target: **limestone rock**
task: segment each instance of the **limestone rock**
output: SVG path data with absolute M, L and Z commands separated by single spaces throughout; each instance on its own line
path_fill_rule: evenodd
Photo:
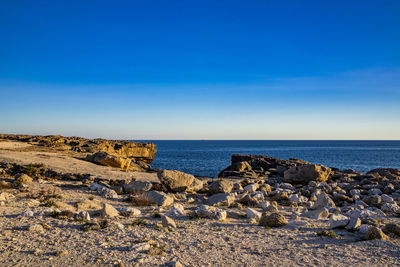
M 163 192 L 153 191 L 148 191 L 136 196 L 135 196 L 134 200 L 139 204 L 144 205 L 151 204 L 155 204 L 162 207 L 166 207 L 172 205 L 174 201 L 174 198 L 170 196 Z
M 317 195 L 317 200 L 311 208 L 312 209 L 316 210 L 317 209 L 328 208 L 332 208 L 336 207 L 335 203 L 334 202 L 327 193 L 323 192 L 321 192 L 321 193 Z
M 25 174 L 18 174 L 16 177 L 15 184 L 28 184 L 33 182 L 33 179 L 29 176 Z
M 286 182 L 293 184 L 306 184 L 311 181 L 325 182 L 328 178 L 331 173 L 332 172 L 330 168 L 320 165 L 315 165 L 309 164 L 311 165 L 306 165 L 293 167 L 289 169 L 284 172 L 284 178 Z
M 33 225 L 29 225 L 28 230 L 31 232 L 43 232 L 44 230 L 43 226 L 39 224 L 31 224 Z
M 110 154 L 109 153 L 104 151 L 100 151 L 95 153 L 94 154 L 87 157 L 87 160 L 100 165 L 114 167 L 124 169 L 130 169 L 131 161 L 131 159 L 118 156 Z
M 222 221 L 226 219 L 227 213 L 227 212 L 221 209 L 214 207 L 205 205 L 201 205 L 196 211 L 196 214 L 201 217 L 206 218 L 214 219 Z
M 174 220 L 171 218 L 167 216 L 162 216 L 162 219 L 161 217 L 163 227 L 169 227 L 176 228 L 176 224 Z
M 303 217 L 305 217 L 313 219 L 324 219 L 329 217 L 329 210 L 327 208 L 323 208 L 321 209 L 315 210 L 311 210 L 302 214 Z
M 214 181 L 210 184 L 208 188 L 209 194 L 225 193 L 229 193 L 231 192 L 233 188 L 233 184 L 231 181 L 227 180 L 224 180 L 220 181 Z
M 348 224 L 350 220 L 348 217 L 341 214 L 332 214 L 329 219 L 329 224 L 330 224 L 329 228 L 332 229 L 337 228 L 344 227 Z
M 108 204 L 104 204 L 103 207 L 103 209 L 101 211 L 101 216 L 103 217 L 107 217 L 111 218 L 119 216 L 119 212 L 113 206 Z
M 360 218 L 358 217 L 351 217 L 349 223 L 344 227 L 348 230 L 358 230 L 360 227 L 362 222 Z
M 192 183 L 188 188 L 187 191 L 192 192 L 197 192 L 203 189 L 204 187 L 204 182 L 196 178 L 195 177 Z
M 257 184 L 252 183 L 254 184 L 250 184 L 244 187 L 243 190 L 245 190 L 247 192 L 251 193 L 257 191 L 257 190 L 259 187 L 259 185 Z
M 248 219 L 252 219 L 254 218 L 258 220 L 261 218 L 262 214 L 262 213 L 255 210 L 251 208 L 247 207 L 246 210 L 246 216 Z
M 144 181 L 132 181 L 128 184 L 124 184 L 123 187 L 124 192 L 130 194 L 139 194 L 145 192 L 150 191 L 152 187 L 152 183 Z
M 171 190 L 175 192 L 182 192 L 188 189 L 195 179 L 193 175 L 187 174 L 183 172 L 172 170 L 163 170 L 158 172 L 158 177 L 161 183 Z
M 287 219 L 281 214 L 276 212 L 274 213 L 270 213 L 267 212 L 263 213 L 259 222 L 260 227 L 261 226 L 274 227 L 279 227 L 287 225 L 288 223 Z
M 206 204 L 212 206 L 229 206 L 233 204 L 235 200 L 235 196 L 233 194 L 227 193 L 220 193 L 213 195 L 206 200 L 205 203 Z
M 117 208 L 117 209 L 122 216 L 129 217 L 136 217 L 141 215 L 141 211 L 139 209 L 131 207 L 123 207 L 121 208 Z

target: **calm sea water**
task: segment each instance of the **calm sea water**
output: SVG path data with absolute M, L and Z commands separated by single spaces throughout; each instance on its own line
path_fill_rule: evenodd
M 400 168 L 400 141 L 172 141 L 146 140 L 157 144 L 158 148 L 157 156 L 152 166 L 155 168 L 179 170 L 185 172 L 201 176 L 216 177 L 221 170 L 230 165 L 231 155 L 235 153 L 265 155 L 285 159 L 292 158 L 296 158 L 308 161 L 312 163 L 335 167 L 342 169 L 353 169 L 361 171 L 367 171 L 374 168 L 383 167 Z

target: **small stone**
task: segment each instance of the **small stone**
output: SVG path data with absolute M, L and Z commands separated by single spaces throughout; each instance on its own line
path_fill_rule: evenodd
M 104 217 L 108 217 L 110 218 L 119 216 L 119 212 L 111 205 L 105 203 L 103 206 L 103 209 L 101 211 L 101 216 Z
M 78 220 L 89 221 L 91 220 L 90 214 L 86 211 L 82 211 L 76 215 L 76 219 Z
M 121 223 L 117 222 L 112 222 L 112 225 L 116 228 L 120 230 L 122 230 L 126 227 Z
M 24 210 L 26 211 L 22 212 L 21 216 L 26 217 L 34 217 L 34 212 L 30 210 Z
M 208 188 L 208 190 L 210 194 L 225 193 L 229 193 L 231 192 L 233 188 L 233 184 L 231 181 L 227 180 L 223 180 L 221 181 L 215 181 L 210 184 Z
M 175 262 L 171 262 L 166 265 L 169 267 L 183 267 L 183 265 L 178 261 L 173 261 Z
M 348 230 L 355 230 L 359 229 L 359 226 L 360 228 L 362 222 L 360 218 L 358 217 L 351 217 L 349 223 L 344 227 Z
M 261 218 L 262 215 L 263 214 L 251 208 L 246 208 L 246 217 L 251 220 L 252 219 L 254 218 L 258 220 Z
M 147 241 L 146 243 L 140 243 L 133 246 L 132 246 L 131 250 L 137 253 L 142 253 L 148 251 L 150 249 L 150 245 Z
M 243 190 L 244 190 L 250 193 L 255 192 L 256 192 L 259 187 L 259 186 L 260 185 L 256 184 L 252 183 L 254 184 L 250 184 L 244 187 Z
M 3 193 L 0 193 L 0 201 L 7 201 L 9 198 L 9 194 L 5 192 L 1 192 Z
M 311 209 L 316 210 L 316 209 L 329 208 L 335 208 L 336 206 L 334 202 L 329 196 L 327 193 L 323 192 L 321 192 L 321 193 L 317 195 L 317 199 L 313 206 L 312 204 L 312 206 Z
M 145 192 L 150 191 L 152 187 L 152 183 L 144 181 L 133 181 L 128 184 L 124 184 L 123 187 L 125 193 L 132 194 L 139 194 Z
M 365 234 L 366 234 L 369 228 L 373 226 L 366 224 L 361 224 L 359 230 L 360 233 Z
M 201 217 L 213 219 L 220 220 L 222 221 L 226 219 L 227 213 L 227 212 L 221 209 L 214 207 L 205 205 L 201 205 L 196 211 L 196 214 Z
M 286 218 L 281 214 L 276 212 L 274 213 L 269 213 L 265 212 L 267 213 L 263 213 L 259 223 L 260 226 L 277 227 L 284 226 L 288 224 L 288 222 Z
M 153 191 L 148 191 L 136 196 L 135 196 L 134 200 L 139 204 L 143 205 L 150 204 L 156 204 L 159 206 L 164 207 L 172 205 L 174 201 L 174 198 L 167 194 L 163 192 Z
M 169 227 L 176 228 L 176 224 L 174 220 L 171 218 L 167 216 L 162 216 L 162 219 L 161 217 L 163 227 L 167 227 L 167 228 Z
M 33 224 L 29 226 L 28 229 L 31 232 L 43 232 L 44 230 L 43 226 L 39 224 Z
M 91 183 L 89 187 L 90 190 L 95 191 L 99 191 L 104 188 L 106 187 L 97 183 Z
M 348 217 L 341 214 L 332 214 L 329 219 L 330 229 L 338 228 L 343 227 L 344 227 L 348 224 L 350 220 Z
M 58 251 L 56 252 L 56 256 L 59 256 L 60 257 L 68 255 L 70 253 L 66 250 L 61 250 L 63 251 Z
M 324 219 L 329 217 L 329 210 L 326 208 L 322 208 L 324 209 L 312 210 L 311 210 L 302 214 L 303 218 L 304 217 L 315 219 Z
M 141 215 L 141 211 L 139 209 L 131 207 L 120 207 L 122 208 L 117 208 L 117 209 L 122 216 L 129 217 L 136 217 Z
M 213 195 L 206 200 L 205 203 L 206 204 L 212 206 L 229 206 L 234 203 L 235 199 L 235 197 L 233 194 L 227 193 L 220 193 Z

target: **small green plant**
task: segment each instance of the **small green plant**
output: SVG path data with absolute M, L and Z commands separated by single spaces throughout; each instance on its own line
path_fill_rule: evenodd
M 32 176 L 36 176 L 39 172 L 40 170 L 39 169 L 43 168 L 44 165 L 42 164 L 33 163 L 29 164 L 26 168 L 26 171 L 27 175 Z
M 44 206 L 49 207 L 51 207 L 55 205 L 55 201 L 51 199 L 47 200 L 45 204 L 44 205 Z
M 92 195 L 87 198 L 90 200 L 94 200 L 94 196 Z
M 147 222 L 144 220 L 140 218 L 135 219 L 132 223 L 132 226 L 138 226 L 147 225 Z
M 338 238 L 338 235 L 332 230 L 321 230 L 323 231 L 318 231 L 317 234 L 319 236 L 323 236 L 333 238 Z
M 59 214 L 59 212 L 54 210 L 50 212 L 49 216 L 55 218 L 57 218 Z
M 161 218 L 161 214 L 157 212 L 156 211 L 153 215 L 154 218 Z

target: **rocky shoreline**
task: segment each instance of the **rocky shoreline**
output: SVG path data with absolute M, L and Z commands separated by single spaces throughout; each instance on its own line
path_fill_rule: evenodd
M 59 265 L 176 266 L 202 266 L 325 265 L 345 266 L 378 265 L 400 265 L 400 169 L 375 169 L 365 173 L 322 166 L 296 159 L 282 160 L 266 156 L 248 155 L 232 155 L 232 164 L 220 172 L 218 179 L 199 177 L 173 170 L 152 170 L 149 164 L 153 161 L 156 153 L 156 145 L 104 140 L 93 140 L 78 138 L 0 135 L 0 265 Z M 35 160 L 47 152 L 45 163 L 12 160 L 19 155 L 35 155 Z M 74 167 L 59 168 L 55 160 L 62 155 L 64 161 L 73 160 L 64 155 L 74 156 Z M 124 174 L 116 180 L 111 175 L 98 175 L 108 169 Z M 87 166 L 88 173 L 75 172 L 80 164 Z

